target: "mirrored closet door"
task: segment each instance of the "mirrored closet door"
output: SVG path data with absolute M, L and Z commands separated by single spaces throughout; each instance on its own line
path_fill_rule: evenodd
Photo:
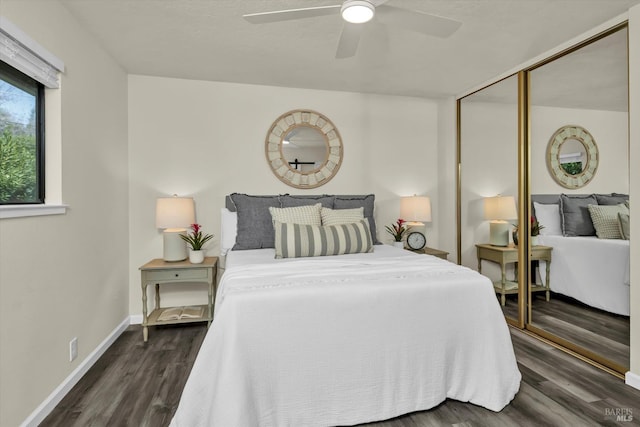
M 540 228 L 538 237 L 532 239 L 531 253 L 538 268 L 532 269 L 528 292 L 529 306 L 527 329 L 544 336 L 619 372 L 629 370 L 629 247 L 628 232 L 629 208 L 627 27 L 616 28 L 576 49 L 542 64 L 529 71 L 529 188 L 531 212 Z
M 459 152 L 459 262 L 463 265 L 481 272 L 492 280 L 501 306 L 508 319 L 517 324 L 523 324 L 522 316 L 523 308 L 519 292 L 525 285 L 520 286 L 517 276 L 518 249 L 514 244 L 512 231 L 517 221 L 517 213 L 519 164 L 518 157 L 519 138 L 518 121 L 518 75 L 513 75 L 458 100 Z

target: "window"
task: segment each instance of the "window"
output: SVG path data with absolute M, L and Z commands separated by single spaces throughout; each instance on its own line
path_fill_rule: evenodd
M 0 204 L 39 204 L 44 203 L 44 85 L 1 61 L 0 61 Z

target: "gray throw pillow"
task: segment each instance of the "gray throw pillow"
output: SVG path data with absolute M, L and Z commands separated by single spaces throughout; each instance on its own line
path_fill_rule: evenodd
M 236 243 L 231 250 L 242 250 L 268 248 L 274 248 L 274 230 L 271 215 L 269 211 L 269 207 L 281 207 L 278 196 L 253 196 L 244 194 L 234 193 L 230 195 L 230 197 L 235 206 L 237 213 L 237 228 Z
M 597 200 L 594 194 L 585 196 L 581 195 L 571 195 L 561 194 L 560 199 L 560 209 L 562 220 L 562 230 L 564 236 L 595 236 L 596 232 L 591 219 L 588 208 L 588 204 L 597 205 Z
M 307 196 L 295 195 L 284 194 L 279 196 L 282 208 L 303 206 L 310 205 L 314 205 L 321 202 L 322 207 L 329 208 L 333 209 L 334 203 L 334 196 L 330 195 L 311 196 Z
M 612 193 L 611 195 L 605 194 L 595 194 L 596 199 L 598 205 L 616 205 L 625 203 L 629 199 L 628 195 Z
M 374 244 L 380 244 L 377 238 L 376 225 L 374 218 L 374 209 L 375 195 L 369 194 L 370 195 L 358 196 L 335 196 L 333 209 L 352 209 L 362 207 L 364 208 L 364 217 L 368 220 L 371 234 Z
M 618 213 L 618 221 L 619 231 L 622 237 L 622 239 L 629 240 L 630 238 L 630 225 L 629 223 L 630 215 L 626 213 Z

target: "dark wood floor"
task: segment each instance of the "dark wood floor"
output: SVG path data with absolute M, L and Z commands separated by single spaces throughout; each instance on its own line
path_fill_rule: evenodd
M 391 420 L 366 425 L 379 427 L 476 426 L 613 426 L 640 425 L 640 391 L 627 386 L 620 380 L 523 333 L 512 329 L 512 338 L 523 380 L 520 391 L 512 403 L 498 414 L 471 404 L 448 400 L 433 409 L 407 415 Z M 150 338 L 147 344 L 143 343 L 140 325 L 129 327 L 52 412 L 41 425 L 66 427 L 79 426 L 147 426 L 158 427 L 168 425 L 177 406 L 181 392 L 193 362 L 206 332 L 205 325 L 197 325 L 150 328 Z M 614 413 L 632 415 L 633 421 L 616 422 Z
M 630 324 L 629 317 L 614 314 L 588 306 L 568 297 L 558 294 L 552 293 L 550 301 L 546 301 L 542 292 L 534 295 L 532 313 L 532 325 L 563 338 L 595 353 L 601 355 L 622 366 L 629 367 L 630 359 Z M 517 314 L 517 295 L 509 295 L 504 310 L 507 315 L 515 318 Z

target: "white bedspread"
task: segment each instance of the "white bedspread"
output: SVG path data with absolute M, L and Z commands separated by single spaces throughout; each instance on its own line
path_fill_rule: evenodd
M 550 287 L 552 291 L 574 298 L 590 306 L 614 313 L 628 316 L 630 312 L 630 288 L 629 284 L 630 264 L 629 240 L 599 239 L 595 237 L 568 237 L 549 235 L 542 235 L 538 237 L 540 244 L 553 247 L 550 274 Z M 540 267 L 540 274 L 546 281 L 546 268 Z
M 473 403 L 497 412 L 509 403 L 518 391 L 521 377 L 517 367 L 509 332 L 490 281 L 476 272 L 440 259 L 380 245 L 374 253 L 297 259 L 273 260 L 273 250 L 230 252 L 217 295 L 215 318 L 199 352 L 171 425 L 175 427 L 310 426 L 348 425 L 389 418 L 406 413 L 430 408 L 449 398 Z

